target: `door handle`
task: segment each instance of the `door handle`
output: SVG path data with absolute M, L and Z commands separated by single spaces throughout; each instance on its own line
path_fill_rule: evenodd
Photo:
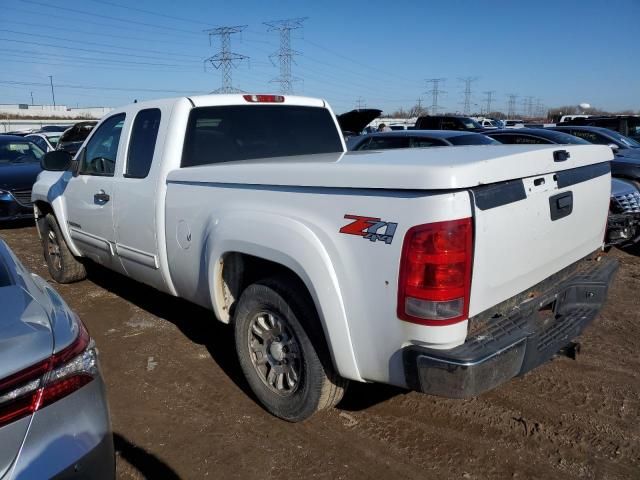
M 107 203 L 110 199 L 110 197 L 105 191 L 101 189 L 100 191 L 95 194 L 94 195 L 94 202 L 98 204 L 103 204 Z

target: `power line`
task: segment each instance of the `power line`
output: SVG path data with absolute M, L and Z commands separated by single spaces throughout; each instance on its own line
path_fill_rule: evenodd
M 80 48 L 82 47 L 70 47 L 53 44 L 49 43 L 39 42 L 34 42 L 22 40 L 17 40 L 5 38 L 0 38 L 0 41 L 4 41 L 8 42 L 25 44 L 30 45 L 43 46 L 63 49 L 68 50 L 78 51 L 92 53 L 98 53 L 108 55 L 123 55 L 123 52 L 111 52 L 103 50 Z M 146 55 L 127 54 L 128 57 L 132 57 L 156 60 L 160 58 Z M 188 62 L 182 65 L 192 64 L 195 62 Z
M 279 51 L 271 55 L 270 58 L 278 57 L 280 68 L 280 75 L 270 81 L 280 84 L 280 91 L 284 94 L 289 94 L 293 93 L 293 83 L 299 79 L 293 77 L 291 73 L 291 64 L 295 55 L 301 54 L 291 48 L 291 31 L 302 28 L 302 23 L 309 17 L 302 17 L 273 21 L 263 23 L 268 27 L 268 31 L 279 31 L 280 45 Z
M 211 44 L 211 36 L 220 36 L 221 48 L 220 52 L 206 59 L 205 62 L 209 62 L 217 69 L 222 68 L 222 86 L 211 93 L 233 93 L 242 91 L 233 87 L 232 82 L 232 70 L 237 64 L 250 57 L 244 55 L 231 52 L 230 43 L 231 34 L 239 33 L 246 28 L 246 24 L 242 26 L 218 27 L 213 29 L 205 30 L 209 37 L 209 41 Z
M 430 114 L 435 116 L 440 108 L 441 108 L 438 103 L 440 95 L 447 93 L 440 89 L 440 85 L 447 79 L 443 78 L 432 78 L 425 80 L 427 84 L 431 84 L 433 88 L 424 93 L 430 93 L 432 96 L 432 102 Z
M 46 3 L 33 0 L 20 0 L 23 2 L 54 9 L 58 11 L 67 11 L 75 13 L 94 17 L 103 18 L 115 21 L 154 28 L 166 30 L 170 30 L 187 34 L 198 35 L 197 32 L 171 27 L 164 25 L 154 24 L 115 17 L 85 11 L 77 9 L 68 8 L 57 5 L 53 6 Z
M 74 89 L 95 90 L 113 91 L 134 92 L 166 93 L 176 93 L 190 95 L 198 92 L 183 90 L 173 90 L 169 89 L 165 90 L 161 89 L 137 88 L 123 87 L 113 87 L 95 86 L 66 84 L 57 84 L 56 88 Z M 50 87 L 50 83 L 34 82 L 27 82 L 7 80 L 0 80 L 0 84 L 13 85 Z
M 208 26 L 212 25 L 206 22 L 202 22 L 187 18 L 170 15 L 163 14 L 156 12 L 135 7 L 132 7 L 128 5 L 124 5 L 104 0 L 89 0 L 98 3 L 113 6 L 125 9 L 139 12 L 160 17 L 165 18 L 172 20 L 177 20 L 190 23 Z
M 129 46 L 119 46 L 111 44 L 107 44 L 98 42 L 94 42 L 83 40 L 82 45 L 90 45 L 103 46 L 105 47 L 130 51 L 136 51 L 161 54 L 162 55 L 169 55 L 178 56 L 182 58 L 189 57 L 201 59 L 201 56 L 193 55 L 187 55 L 183 53 L 176 53 L 157 50 L 136 48 L 132 48 Z M 78 43 L 78 38 L 74 39 L 54 36 L 17 31 L 5 29 L 0 29 L 0 32 L 4 32 L 33 37 L 31 36 L 46 38 L 68 42 Z M 114 52 L 114 54 L 122 55 L 122 52 Z M 159 58 L 157 57 L 148 57 L 151 58 Z

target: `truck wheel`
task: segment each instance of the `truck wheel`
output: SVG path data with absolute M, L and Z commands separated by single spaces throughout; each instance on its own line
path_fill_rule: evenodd
M 42 231 L 42 240 L 45 259 L 51 276 L 57 283 L 70 283 L 82 280 L 86 277 L 86 271 L 84 266 L 70 251 L 62 234 L 55 216 L 50 213 L 45 216 Z
M 239 300 L 234 319 L 236 349 L 242 370 L 252 390 L 266 409 L 277 417 L 293 422 L 305 420 L 317 411 L 337 404 L 342 397 L 347 382 L 334 372 L 315 309 L 312 304 L 294 283 L 282 278 L 272 278 L 250 285 L 242 294 Z

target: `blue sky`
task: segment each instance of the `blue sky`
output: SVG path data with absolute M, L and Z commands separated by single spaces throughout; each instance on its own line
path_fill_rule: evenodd
M 478 1 L 307 1 L 122 0 L 0 0 L 0 103 L 30 103 L 32 91 L 35 103 L 51 103 L 48 75 L 53 75 L 57 103 L 75 106 L 113 106 L 146 99 L 212 91 L 221 85 L 220 71 L 209 67 L 205 73 L 202 60 L 218 52 L 216 39 L 210 48 L 204 29 L 220 26 L 248 25 L 241 35 L 232 35 L 232 51 L 251 57 L 233 71 L 233 86 L 252 92 L 278 91 L 279 85 L 268 82 L 280 72 L 270 61 L 268 55 L 278 49 L 278 33 L 267 31 L 264 21 L 307 16 L 303 29 L 292 33 L 292 47 L 301 53 L 292 67 L 293 75 L 303 80 L 295 84 L 294 93 L 326 98 L 338 113 L 355 108 L 356 103 L 389 111 L 415 104 L 420 96 L 425 105 L 431 104 L 426 78 L 446 78 L 440 104 L 448 111 L 461 111 L 464 86 L 459 77 L 479 77 L 472 85 L 472 101 L 481 109 L 485 91 L 494 90 L 494 107 L 506 111 L 507 94 L 518 94 L 518 110 L 528 95 L 548 106 L 587 102 L 599 108 L 640 110 L 640 64 L 636 40 L 640 31 L 640 0 Z

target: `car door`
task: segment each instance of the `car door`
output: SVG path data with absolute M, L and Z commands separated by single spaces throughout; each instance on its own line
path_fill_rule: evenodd
M 114 173 L 120 147 L 120 139 L 125 121 L 125 113 L 119 113 L 108 118 L 102 122 L 76 157 L 77 165 L 76 170 L 67 183 L 64 194 L 66 206 L 69 233 L 76 247 L 87 257 L 107 267 L 119 271 L 123 271 L 115 255 L 115 241 L 113 220 L 114 190 Z
M 123 163 L 118 165 L 118 171 L 115 179 L 117 198 L 114 213 L 114 218 L 117 254 L 127 275 L 162 291 L 166 290 L 166 282 L 160 267 L 158 230 L 162 228 L 162 223 L 158 221 L 164 206 L 164 198 L 159 193 L 162 181 L 161 172 L 163 167 L 161 163 L 163 143 L 173 103 L 159 103 L 157 108 L 142 109 L 136 113 L 132 120 L 127 148 L 123 155 Z M 160 196 L 162 205 L 155 200 Z

